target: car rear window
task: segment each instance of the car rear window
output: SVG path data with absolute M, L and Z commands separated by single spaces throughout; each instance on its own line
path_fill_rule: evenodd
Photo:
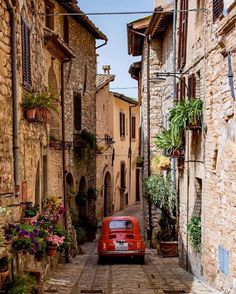
M 111 221 L 109 224 L 109 229 L 131 229 L 133 228 L 133 224 L 132 221 L 128 220 L 113 220 L 115 221 Z

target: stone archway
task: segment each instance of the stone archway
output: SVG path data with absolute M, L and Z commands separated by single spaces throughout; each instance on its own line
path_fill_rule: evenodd
M 104 217 L 108 216 L 112 214 L 112 189 L 111 180 L 111 176 L 109 172 L 106 172 L 106 174 L 104 180 Z
M 48 83 L 51 94 L 57 99 L 53 101 L 53 106 L 54 108 L 59 110 L 60 103 L 60 99 L 59 90 L 57 79 L 53 66 L 53 62 L 50 68 L 49 67 L 48 78 Z M 55 111 L 51 111 L 50 113 L 50 117 L 49 121 L 50 125 L 50 136 L 52 136 L 59 140 L 61 135 L 60 118 L 60 117 Z
M 88 206 L 87 199 L 85 203 L 81 202 L 77 202 L 78 210 L 79 214 L 79 218 L 81 219 L 86 218 L 88 213 L 87 214 Z M 77 197 L 83 197 L 84 193 L 88 192 L 87 191 L 87 186 L 86 181 L 84 176 L 82 177 L 81 177 L 79 185 L 78 193 Z M 79 203 L 81 204 L 78 204 Z

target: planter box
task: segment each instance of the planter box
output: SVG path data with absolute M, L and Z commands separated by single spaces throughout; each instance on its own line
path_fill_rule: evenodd
M 178 241 L 161 241 L 160 244 L 160 253 L 162 257 L 178 257 Z

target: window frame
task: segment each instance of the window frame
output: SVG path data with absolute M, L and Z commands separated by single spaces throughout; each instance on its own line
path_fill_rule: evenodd
M 49 16 L 45 15 L 45 27 L 46 27 L 51 30 L 54 30 L 54 16 Z M 54 4 L 51 2 L 47 0 L 45 2 L 45 14 L 54 14 L 55 4 Z
M 136 117 L 135 115 L 131 115 L 131 139 L 134 140 L 136 139 Z
M 180 3 L 180 8 L 179 27 L 179 33 L 178 52 L 178 70 L 180 70 L 185 66 L 186 62 L 187 49 L 188 23 L 188 11 L 182 11 L 184 10 L 188 10 L 188 0 L 181 0 Z
M 122 111 L 120 111 L 119 114 L 119 118 L 120 132 L 120 136 L 121 138 L 125 138 L 125 134 L 126 136 L 125 131 L 126 124 L 125 117 L 125 113 Z

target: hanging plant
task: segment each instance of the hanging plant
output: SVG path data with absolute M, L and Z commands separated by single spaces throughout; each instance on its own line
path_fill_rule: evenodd
M 189 237 L 190 243 L 192 246 L 196 251 L 200 251 L 201 243 L 201 218 L 196 216 L 193 216 L 189 222 L 187 226 L 187 232 Z

